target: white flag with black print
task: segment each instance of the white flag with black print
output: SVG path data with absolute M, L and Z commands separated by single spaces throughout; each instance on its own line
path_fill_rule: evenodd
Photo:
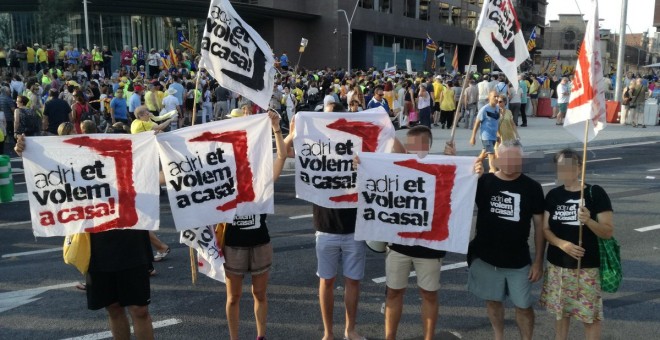
M 275 71 L 271 48 L 255 30 L 240 18 L 228 0 L 213 0 L 210 5 L 201 45 L 201 52 L 202 58 L 199 67 L 206 68 L 210 75 L 217 80 L 220 85 L 243 96 L 252 101 L 262 108 L 266 109 L 272 96 Z

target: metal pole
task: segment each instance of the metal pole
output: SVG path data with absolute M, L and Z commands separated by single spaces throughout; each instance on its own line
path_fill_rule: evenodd
M 100 23 L 100 29 L 101 45 L 100 47 L 104 46 L 103 31 L 103 25 L 102 16 L 100 13 L 99 17 Z
M 624 64 L 625 44 L 625 33 L 627 14 L 628 0 L 622 0 L 622 8 L 621 12 L 619 40 L 618 53 L 617 62 L 616 79 L 615 94 L 614 101 L 621 101 L 623 85 L 623 68 Z
M 347 58 L 348 67 L 347 72 L 350 76 L 351 72 L 351 66 L 352 68 L 351 61 L 351 51 L 352 33 L 351 24 L 352 23 L 348 22 L 348 35 Z
M 84 10 L 85 31 L 86 39 L 86 44 L 85 48 L 89 49 L 90 45 L 89 33 L 88 20 L 88 14 L 87 5 L 88 1 L 87 0 L 83 0 Z

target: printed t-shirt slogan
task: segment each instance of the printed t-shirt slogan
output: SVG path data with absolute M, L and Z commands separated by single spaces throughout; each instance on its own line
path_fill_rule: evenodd
M 301 112 L 296 115 L 296 121 L 294 143 L 296 154 L 296 177 L 295 184 L 297 197 L 327 208 L 355 208 L 357 204 L 357 190 L 356 185 L 357 175 L 353 168 L 353 159 L 356 154 L 363 151 L 374 152 L 389 152 L 392 148 L 394 141 L 394 129 L 385 110 L 381 107 L 356 113 L 348 112 Z
M 188 127 L 157 135 L 157 139 L 171 207 L 176 230 L 184 230 L 224 222 L 232 222 L 236 214 L 243 215 L 265 213 L 273 213 L 273 166 L 271 138 L 271 124 L 267 115 L 256 115 L 238 119 L 226 120 Z
M 223 87 L 240 94 L 254 102 L 262 108 L 267 108 L 272 95 L 275 71 L 272 51 L 268 45 L 255 30 L 251 27 L 237 14 L 228 0 L 213 0 L 210 5 L 201 45 L 201 64 Z
M 361 153 L 358 168 L 358 191 L 359 197 L 355 236 L 356 240 L 380 241 L 405 245 L 417 245 L 438 250 L 444 250 L 459 253 L 466 253 L 469 240 L 478 177 L 473 171 L 475 157 L 430 156 L 420 159 L 415 155 L 403 154 L 389 154 Z
M 157 230 L 159 225 L 158 180 L 158 169 L 152 165 L 159 162 L 154 134 L 149 133 L 136 135 L 88 135 L 61 137 L 57 136 L 47 137 L 26 138 L 26 150 L 23 154 L 23 161 L 34 235 L 40 237 L 63 236 L 84 232 L 100 232 L 112 229 L 130 229 Z

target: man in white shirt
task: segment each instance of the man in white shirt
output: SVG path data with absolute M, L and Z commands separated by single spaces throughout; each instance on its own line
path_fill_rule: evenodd
M 333 94 L 332 96 L 333 91 L 333 87 L 331 86 L 327 87 L 329 88 L 324 89 L 325 91 L 325 96 L 323 100 L 323 104 L 324 108 L 331 103 L 334 103 L 335 101 Z
M 563 120 L 566 114 L 569 101 L 570 97 L 570 90 L 568 84 L 569 79 L 567 77 L 563 77 L 560 83 L 557 87 L 556 92 L 557 90 L 557 99 L 559 112 L 558 112 L 556 124 L 559 125 L 563 125 Z
M 180 107 L 179 102 L 176 96 L 177 90 L 171 86 L 170 86 L 166 92 L 168 94 L 162 99 L 163 110 L 160 112 L 164 113 L 176 110 L 182 118 L 181 110 Z M 173 119 L 170 126 L 172 130 L 178 128 L 178 121 Z
M 490 77 L 488 75 L 484 75 L 482 80 L 478 85 L 478 109 L 476 110 L 481 110 L 482 107 L 488 104 L 488 100 L 490 89 L 490 80 L 489 82 Z

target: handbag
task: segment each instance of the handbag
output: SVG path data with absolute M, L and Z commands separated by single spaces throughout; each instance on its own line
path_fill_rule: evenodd
M 598 241 L 600 258 L 600 267 L 599 269 L 601 281 L 601 290 L 605 292 L 612 293 L 616 292 L 619 288 L 623 277 L 620 253 L 620 246 L 615 238 L 605 239 L 598 237 Z M 592 189 L 593 185 L 589 189 L 589 193 L 593 201 Z
M 64 240 L 63 249 L 63 254 L 64 262 L 75 267 L 84 275 L 87 273 L 91 256 L 91 242 L 89 233 L 79 233 L 66 236 Z

